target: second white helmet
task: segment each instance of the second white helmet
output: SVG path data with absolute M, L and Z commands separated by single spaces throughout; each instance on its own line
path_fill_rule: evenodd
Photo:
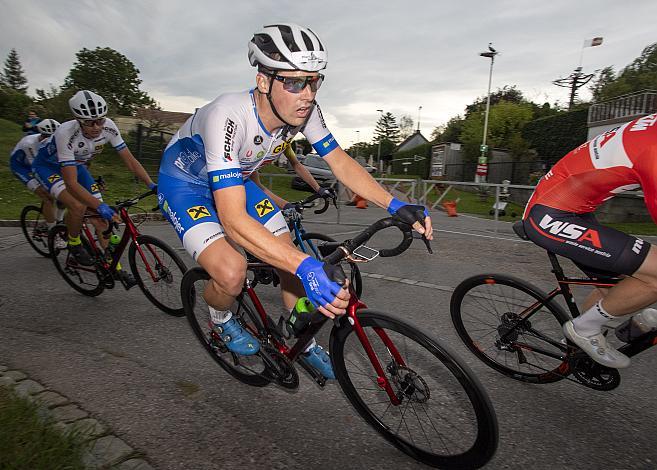
M 37 128 L 40 134 L 48 136 L 53 134 L 58 127 L 61 126 L 59 122 L 53 119 L 44 119 L 37 124 Z
M 94 119 L 104 117 L 107 113 L 107 105 L 105 100 L 99 95 L 91 91 L 85 90 L 77 92 L 69 101 L 69 105 L 72 112 L 75 117 L 81 119 Z
M 290 23 L 282 23 L 264 26 L 263 30 L 256 32 L 249 43 L 248 57 L 252 66 L 261 66 L 273 70 L 297 70 L 309 72 L 316 72 L 324 69 L 327 64 L 327 52 L 320 39 L 311 29 Z

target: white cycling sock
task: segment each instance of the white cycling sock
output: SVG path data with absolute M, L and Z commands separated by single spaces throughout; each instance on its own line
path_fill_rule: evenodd
M 218 310 L 208 305 L 211 321 L 216 324 L 219 323 L 224 323 L 228 321 L 232 318 L 232 312 L 229 310 Z
M 573 325 L 576 332 L 583 336 L 592 336 L 601 332 L 601 327 L 606 324 L 615 317 L 611 315 L 603 308 L 600 300 L 592 307 L 577 318 L 573 320 Z

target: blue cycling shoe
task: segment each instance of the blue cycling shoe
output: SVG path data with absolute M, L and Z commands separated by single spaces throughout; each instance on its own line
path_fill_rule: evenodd
M 258 341 L 233 318 L 224 323 L 213 323 L 214 328 L 224 342 L 226 346 L 230 351 L 240 355 L 253 355 L 259 352 L 260 346 Z
M 307 352 L 302 354 L 309 364 L 320 372 L 326 379 L 335 380 L 335 377 L 331 362 L 329 355 L 320 345 L 317 344 Z

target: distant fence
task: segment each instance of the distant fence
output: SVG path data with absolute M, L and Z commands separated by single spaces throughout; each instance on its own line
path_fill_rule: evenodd
M 152 177 L 156 178 L 159 168 L 162 154 L 173 134 L 174 133 L 164 130 L 154 129 L 138 124 L 136 130 L 132 131 L 128 134 L 129 146 L 137 158 Z

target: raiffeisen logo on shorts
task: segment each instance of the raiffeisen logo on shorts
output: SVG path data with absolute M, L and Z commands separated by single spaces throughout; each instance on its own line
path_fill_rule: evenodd
M 166 200 L 165 200 L 162 206 L 165 212 L 169 217 L 173 226 L 178 233 L 182 233 L 184 230 L 179 218 L 177 216 L 176 212 L 172 211 Z

